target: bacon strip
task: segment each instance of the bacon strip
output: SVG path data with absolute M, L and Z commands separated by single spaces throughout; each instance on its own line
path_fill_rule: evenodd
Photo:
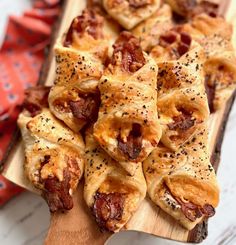
M 23 103 L 23 108 L 25 108 L 31 115 L 33 117 L 40 113 L 43 108 L 47 108 L 48 106 L 48 95 L 51 87 L 39 86 L 35 86 L 37 87 L 33 87 L 26 89 L 25 94 L 25 99 Z
M 43 194 L 43 195 L 47 202 L 51 213 L 55 212 L 59 210 L 63 211 L 72 209 L 73 205 L 73 201 L 71 195 L 69 194 L 71 177 L 70 173 L 68 169 L 65 169 L 63 173 L 63 181 L 59 181 L 56 177 L 48 178 L 44 181 L 44 186 L 45 190 Z
M 181 205 L 181 209 L 185 216 L 187 218 L 191 221 L 193 222 L 198 218 L 202 217 L 203 215 L 207 217 L 211 217 L 215 214 L 215 210 L 214 207 L 209 204 L 206 204 L 202 207 L 201 207 L 190 202 L 184 203 L 186 202 L 184 202 L 178 198 L 175 198 L 180 205 Z
M 139 155 L 141 151 L 142 147 L 142 140 L 141 127 L 139 124 L 135 123 L 134 122 L 132 130 L 127 138 L 127 142 L 123 142 L 123 141 L 120 136 L 117 138 L 118 142 L 118 147 L 124 154 L 128 156 L 128 158 L 133 160 L 137 158 Z
M 108 230 L 109 231 L 113 231 L 116 229 L 116 225 L 122 218 L 123 210 L 124 208 L 125 194 L 117 193 L 111 193 L 107 194 L 98 192 L 96 192 L 94 199 L 95 199 L 94 204 L 92 208 L 92 211 L 98 224 L 102 231 Z
M 175 42 L 177 42 L 177 52 L 173 52 L 175 53 L 177 57 L 175 58 L 179 58 L 183 55 L 189 51 L 191 45 L 192 39 L 190 35 L 188 33 L 182 32 L 181 31 L 179 27 L 174 27 L 176 28 L 173 28 L 168 32 L 160 36 L 160 45 L 164 47 L 168 47 L 170 45 Z M 177 36 L 180 36 L 178 40 Z
M 215 215 L 215 211 L 214 207 L 208 204 L 205 204 L 202 209 L 203 210 L 201 210 L 204 215 L 208 217 L 211 217 Z
M 131 72 L 135 72 L 145 65 L 145 60 L 140 44 L 139 40 L 130 33 L 125 31 L 120 34 L 120 35 L 113 46 L 114 50 L 113 56 L 112 59 L 112 65 L 116 65 L 117 60 L 116 59 L 116 54 L 119 52 L 123 53 L 122 54 L 122 68 L 126 71 Z
M 135 8 L 139 8 L 144 7 L 152 3 L 152 0 L 128 0 L 129 2 L 129 6 Z
M 202 215 L 201 209 L 196 205 L 190 202 L 186 203 L 182 202 L 179 198 L 176 198 L 177 202 L 181 205 L 181 209 L 186 218 L 187 218 L 191 221 L 194 222 L 196 219 L 201 217 Z
M 208 15 L 212 17 L 217 17 L 218 13 L 218 11 L 219 5 L 215 3 L 208 1 L 201 1 L 195 8 L 194 7 L 190 13 L 191 17 L 193 17 L 202 13 L 206 13 Z
M 102 32 L 103 24 L 103 17 L 99 15 L 94 11 L 90 9 L 87 9 L 82 12 L 82 15 L 78 16 L 73 20 L 65 38 L 64 45 L 65 47 L 69 47 L 72 43 L 73 39 L 73 32 L 75 32 L 82 35 L 85 32 L 90 35 L 95 39 L 98 39 L 103 37 L 103 30 Z
M 80 95 L 80 99 L 77 101 L 70 101 L 69 104 L 71 110 L 74 116 L 79 119 L 84 120 L 87 122 L 93 122 L 97 120 L 98 116 L 99 107 L 100 103 L 100 97 L 97 95 L 88 94 L 84 95 Z
M 192 119 L 192 117 L 191 113 L 188 112 L 182 109 L 182 111 L 181 109 L 182 114 L 173 118 L 174 120 L 174 122 L 167 125 L 170 130 L 179 130 L 183 131 L 187 130 L 193 126 L 194 124 L 194 119 Z

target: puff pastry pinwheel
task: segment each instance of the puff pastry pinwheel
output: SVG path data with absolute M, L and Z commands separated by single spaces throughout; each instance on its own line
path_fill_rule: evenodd
M 106 230 L 116 232 L 120 230 L 128 221 L 139 206 L 139 205 L 146 195 L 146 182 L 143 174 L 141 162 L 137 164 L 137 169 L 134 175 L 132 177 L 104 151 L 94 139 L 91 130 L 86 132 L 86 151 L 85 158 L 86 156 L 85 169 L 85 178 L 84 197 L 87 204 L 91 210 L 101 230 Z
M 42 192 L 42 196 L 44 197 L 48 204 L 51 212 L 62 211 L 71 209 L 73 206 L 72 194 L 76 187 L 83 173 L 84 163 L 82 158 L 84 151 L 84 144 L 81 136 L 72 132 L 61 122 L 53 116 L 49 109 L 45 107 L 37 110 L 37 114 L 30 108 L 36 108 L 39 102 L 39 93 L 42 92 L 42 99 L 45 91 L 36 87 L 35 89 L 31 89 L 28 93 L 32 99 L 29 102 L 27 98 L 25 104 L 28 105 L 20 115 L 18 119 L 18 124 L 21 130 L 25 148 L 25 162 L 24 166 L 26 175 L 32 184 Z
M 151 16 L 160 6 L 161 1 L 159 0 L 118 0 L 120 1 L 114 0 L 103 0 L 103 5 L 108 14 L 124 27 L 125 29 L 129 30 L 136 26 L 137 24 Z
M 206 92 L 205 93 L 204 81 L 203 64 L 205 60 L 204 57 L 204 52 L 201 46 L 196 43 L 193 48 L 177 60 L 158 62 L 159 70 L 157 81 L 157 109 L 159 113 L 159 120 L 162 126 L 162 136 L 161 140 L 164 145 L 175 151 L 188 140 L 201 128 L 201 124 L 209 118 L 209 110 Z
M 156 101 L 156 78 L 158 69 L 154 60 L 148 56 L 142 51 L 138 40 L 128 32 L 123 32 L 117 40 L 114 46 L 114 52 L 111 62 L 105 70 L 103 75 L 99 83 L 99 89 L 101 93 L 101 105 L 99 111 L 99 116 L 97 121 L 94 126 L 94 136 L 101 146 L 131 174 L 136 170 L 137 162 L 143 161 L 158 143 L 161 136 L 161 129 L 158 120 Z
M 231 24 L 227 23 L 223 18 L 219 17 L 212 17 L 205 14 L 201 14 L 194 17 L 191 23 L 183 26 L 183 29 L 189 33 L 193 39 L 197 41 L 201 44 L 205 51 L 207 59 L 204 65 L 206 85 L 206 88 L 208 93 L 209 105 L 212 112 L 218 109 L 223 106 L 232 94 L 236 87 L 236 59 L 232 42 L 232 28 Z
M 132 31 L 133 34 L 140 39 L 142 49 L 147 52 L 150 52 L 152 48 L 159 44 L 159 40 L 161 35 L 166 33 L 173 26 L 172 15 L 171 9 L 169 5 L 165 4 L 163 4 L 153 15 L 144 21 L 140 23 L 137 27 L 135 27 Z
M 214 170 L 210 162 L 207 144 L 207 132 L 206 127 L 204 124 L 201 130 L 188 142 L 177 151 L 173 152 L 164 146 L 160 144 L 143 163 L 144 167 L 144 172 L 147 182 L 148 193 L 152 201 L 162 209 L 181 223 L 186 228 L 190 230 L 205 217 L 212 217 L 215 213 L 215 208 L 218 204 L 219 200 L 219 189 Z
M 58 40 L 55 46 L 56 64 L 56 78 L 55 85 L 52 89 L 49 95 L 49 103 L 50 109 L 55 116 L 60 119 L 73 130 L 77 133 L 91 118 L 95 118 L 97 117 L 90 114 L 96 114 L 95 110 L 98 106 L 97 84 L 102 74 L 104 67 L 104 63 L 107 58 L 109 43 L 108 37 L 104 33 L 104 18 L 98 14 L 91 10 L 84 10 L 82 14 L 74 19 L 65 37 Z

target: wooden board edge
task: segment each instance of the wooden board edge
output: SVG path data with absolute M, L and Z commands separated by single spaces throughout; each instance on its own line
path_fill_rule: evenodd
M 213 154 L 211 156 L 211 162 L 216 172 L 217 172 L 219 165 L 221 153 L 223 141 L 224 139 L 225 131 L 230 113 L 234 103 L 236 96 L 236 90 L 235 90 L 228 101 L 226 105 L 226 108 L 224 112 L 224 117 L 223 115 L 224 120 L 221 124 L 220 130 L 218 131 L 216 144 L 215 147 Z
M 15 146 L 18 142 L 20 137 L 20 131 L 18 127 L 16 125 L 16 128 L 13 133 L 9 143 L 5 152 L 3 155 L 3 157 L 0 162 L 0 174 L 2 173 L 7 164 L 6 164 L 10 156 L 13 152 L 13 150 Z
M 236 89 L 233 94 L 231 96 L 226 105 L 226 108 L 224 112 L 224 117 L 223 115 L 224 120 L 222 122 L 216 138 L 216 145 L 214 146 L 214 150 L 211 156 L 211 163 L 217 173 L 217 171 L 219 166 L 220 160 L 221 151 L 226 127 L 230 113 L 231 110 L 235 100 L 236 94 Z M 197 225 L 194 229 L 190 231 L 188 237 L 187 242 L 192 243 L 199 243 L 201 242 L 207 237 L 208 233 L 208 220 L 204 220 L 203 222 Z

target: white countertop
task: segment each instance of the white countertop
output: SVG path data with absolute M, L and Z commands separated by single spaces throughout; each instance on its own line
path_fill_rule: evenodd
M 208 229 L 208 238 L 201 244 L 206 245 L 236 245 L 236 213 L 235 209 L 236 201 L 236 161 L 233 154 L 236 149 L 236 105 L 234 105 L 227 126 L 222 150 L 221 161 L 218 171 L 218 179 L 221 189 L 221 199 L 220 204 L 216 211 L 216 215 L 210 219 Z M 26 192 L 12 200 L 2 208 L 0 208 L 0 245 L 42 245 L 49 225 L 49 214 L 47 206 L 40 196 Z M 137 245 L 151 245 L 180 244 L 176 242 L 164 241 L 153 236 L 135 232 L 122 232 L 121 234 L 117 234 L 107 242 L 110 245 L 126 245 L 130 244 Z M 1 42 L 8 14 L 17 14 L 21 13 L 23 9 L 27 8 L 31 5 L 29 0 L 0 0 L 0 7 L 1 11 L 0 20 L 0 44 Z

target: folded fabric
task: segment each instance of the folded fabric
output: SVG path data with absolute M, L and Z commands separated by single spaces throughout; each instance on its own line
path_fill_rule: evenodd
M 22 16 L 18 17 L 14 16 L 10 16 L 7 26 L 5 38 L 2 46 L 0 50 L 0 96 L 1 100 L 0 107 L 0 160 L 2 160 L 15 130 L 16 128 L 16 121 L 20 108 L 21 103 L 23 102 L 25 89 L 36 84 L 39 76 L 39 72 L 44 58 L 44 49 L 49 43 L 53 24 L 60 12 L 60 0 L 37 0 L 33 2 L 33 6 L 31 10 L 27 10 Z M 0 176 L 0 206 L 4 204 L 9 199 L 22 191 L 20 187 L 16 186 L 5 179 L 4 177 Z

